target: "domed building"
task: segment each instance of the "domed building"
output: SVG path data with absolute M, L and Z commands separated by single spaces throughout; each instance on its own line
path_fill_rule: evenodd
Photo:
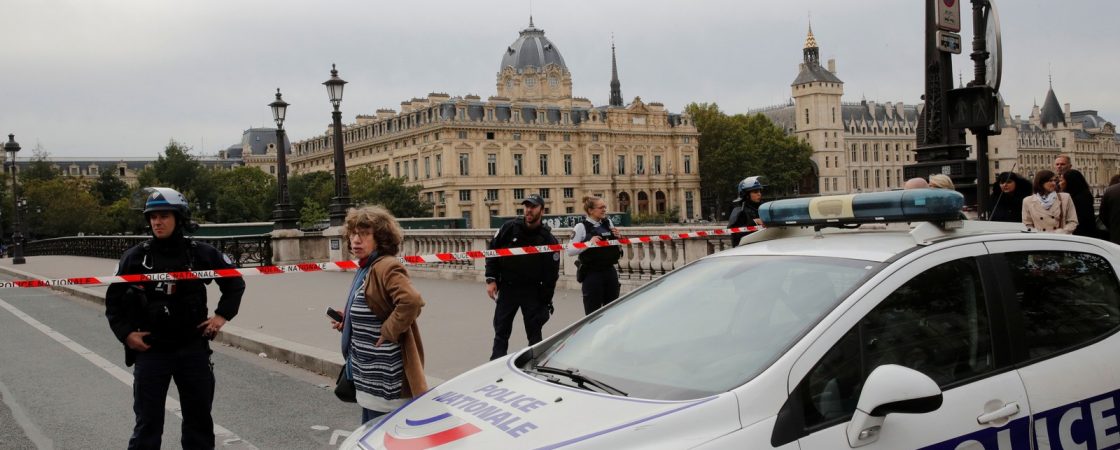
M 574 97 L 571 74 L 557 46 L 530 20 L 528 27 L 520 31 L 517 38 L 503 49 L 496 79 L 496 94 L 485 99 L 475 95 L 452 96 L 441 92 L 401 102 L 399 110 L 381 109 L 372 114 L 360 115 L 343 129 L 347 171 L 369 166 L 421 186 L 423 198 L 433 204 L 434 217 L 464 217 L 471 228 L 490 228 L 490 217 L 521 215 L 521 202 L 527 195 L 538 194 L 546 199 L 546 214 L 583 214 L 579 200 L 587 194 L 606 198 L 611 209 L 639 214 L 674 213 L 682 220 L 699 219 L 698 133 L 687 114 L 670 113 L 662 104 L 635 99 L 624 106 L 613 44 L 608 104 L 596 106 L 586 98 Z M 291 173 L 333 170 L 332 133 L 328 132 L 292 143 Z

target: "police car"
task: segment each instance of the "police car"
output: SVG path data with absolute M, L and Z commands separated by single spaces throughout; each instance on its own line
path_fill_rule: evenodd
M 742 246 L 701 259 L 652 282 L 530 348 L 481 366 L 436 387 L 396 411 L 360 427 L 342 447 L 374 449 L 652 448 L 907 449 L 1112 449 L 1120 446 L 1120 285 L 1115 268 L 1120 264 L 1120 246 L 1101 240 L 1029 232 L 1019 225 L 958 220 L 962 196 L 945 190 L 904 191 L 773 201 L 759 210 L 768 228 L 746 237 Z

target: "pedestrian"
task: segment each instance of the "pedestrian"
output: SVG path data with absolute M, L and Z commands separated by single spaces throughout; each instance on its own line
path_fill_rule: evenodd
M 485 270 L 487 294 L 496 303 L 493 324 L 495 333 L 490 360 L 497 359 L 507 354 L 509 340 L 516 312 L 520 309 L 529 345 L 534 345 L 542 340 L 542 330 L 553 310 L 553 297 L 557 280 L 559 276 L 560 252 L 537 252 L 524 255 L 486 258 Z M 523 199 L 524 215 L 504 223 L 490 242 L 489 249 L 497 249 L 528 246 L 558 245 L 559 241 L 542 221 L 544 201 L 539 195 L 533 194 Z
M 208 317 L 206 285 L 212 280 L 153 281 L 138 283 L 114 283 L 109 286 L 105 296 L 106 317 L 114 334 L 125 346 L 126 366 L 135 365 L 133 385 L 135 424 L 128 448 L 160 448 L 163 429 L 167 391 L 173 378 L 178 389 L 182 416 L 182 448 L 215 448 L 214 426 L 211 412 L 215 389 L 215 380 L 209 342 L 238 312 L 245 285 L 243 278 L 216 278 L 221 295 L 213 316 Z M 213 247 L 184 236 L 198 226 L 190 222 L 190 210 L 187 200 L 173 188 L 146 188 L 147 197 L 143 213 L 149 224 L 152 238 L 127 250 L 120 260 L 116 275 L 145 274 L 234 268 L 232 261 Z
M 1078 224 L 1073 234 L 1082 236 L 1095 237 L 1102 237 L 1096 226 L 1096 220 L 1094 208 L 1094 199 L 1089 185 L 1083 174 L 1075 169 L 1069 169 L 1059 179 L 1060 192 L 1070 195 L 1076 212 Z
M 623 252 L 618 245 L 583 249 L 573 248 L 566 249 L 569 256 L 578 256 L 577 281 L 581 283 L 581 287 L 585 314 L 589 314 L 618 298 L 620 291 L 619 277 L 616 266 Z M 621 237 L 617 229 L 607 215 L 607 203 L 597 196 L 587 196 L 582 199 L 584 209 L 587 214 L 583 221 L 574 226 L 572 242 L 585 242 L 594 245 L 602 241 L 615 240 Z
M 740 181 L 737 187 L 738 197 L 735 201 L 738 205 L 732 210 L 728 227 L 732 228 L 763 225 L 758 212 L 763 196 L 762 191 L 765 187 L 761 182 L 761 176 L 751 176 Z M 738 246 L 742 238 L 753 232 L 744 232 L 732 233 L 732 247 Z
M 1107 229 L 1106 233 L 1109 240 L 1120 245 L 1120 183 L 1112 183 L 1104 192 L 1101 199 L 1099 216 L 1100 220 Z
M 905 181 L 903 189 L 905 190 L 916 189 L 922 189 L 929 188 L 930 186 L 926 179 L 919 177 L 914 177 L 916 178 L 911 178 Z
M 1063 176 L 1068 170 L 1072 169 L 1072 162 L 1071 157 L 1065 154 L 1060 154 L 1055 158 L 1054 165 L 1054 172 L 1059 176 Z
M 350 251 L 360 261 L 349 291 L 342 322 L 331 320 L 331 327 L 342 332 L 341 348 L 345 365 L 344 372 L 354 385 L 363 423 L 396 409 L 428 390 L 423 368 L 424 362 L 423 346 L 417 321 L 425 302 L 413 286 L 406 269 L 396 256 L 403 240 L 402 230 L 392 214 L 381 206 L 368 206 L 357 209 L 351 208 L 345 217 L 343 235 Z
M 996 176 L 996 181 L 992 186 L 992 191 L 989 202 L 991 206 L 991 211 L 988 217 L 989 221 L 1017 223 L 1022 223 L 1022 203 L 1025 198 L 1031 195 L 1031 182 L 1016 173 L 1008 171 L 1000 173 Z
M 942 174 L 933 174 L 929 176 L 929 181 L 928 185 L 930 188 L 939 189 L 955 190 L 954 184 L 949 176 Z
M 1068 194 L 1057 192 L 1058 177 L 1054 172 L 1047 170 L 1040 170 L 1035 176 L 1033 183 L 1033 194 L 1024 199 L 1022 209 L 1022 218 L 1024 225 L 1037 231 L 1064 234 L 1070 234 L 1077 228 L 1078 220 L 1072 200 Z

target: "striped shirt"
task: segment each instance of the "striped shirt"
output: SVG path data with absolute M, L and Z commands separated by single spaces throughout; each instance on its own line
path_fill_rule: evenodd
M 385 341 L 378 347 L 373 346 L 381 336 L 382 321 L 369 309 L 365 297 L 365 276 L 358 287 L 348 315 L 352 328 L 349 350 L 351 373 L 357 392 L 358 404 L 367 409 L 383 412 L 391 411 L 407 402 L 401 396 L 403 377 L 403 362 L 400 344 Z

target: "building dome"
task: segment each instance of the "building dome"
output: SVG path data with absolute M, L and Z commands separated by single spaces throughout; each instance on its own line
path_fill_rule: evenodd
M 554 44 L 545 37 L 543 30 L 535 28 L 531 18 L 529 27 L 519 32 L 519 38 L 507 48 L 503 55 L 499 72 L 507 67 L 511 67 L 520 74 L 526 68 L 531 66 L 539 70 L 550 64 L 556 64 L 564 70 L 568 70 L 562 56 Z

